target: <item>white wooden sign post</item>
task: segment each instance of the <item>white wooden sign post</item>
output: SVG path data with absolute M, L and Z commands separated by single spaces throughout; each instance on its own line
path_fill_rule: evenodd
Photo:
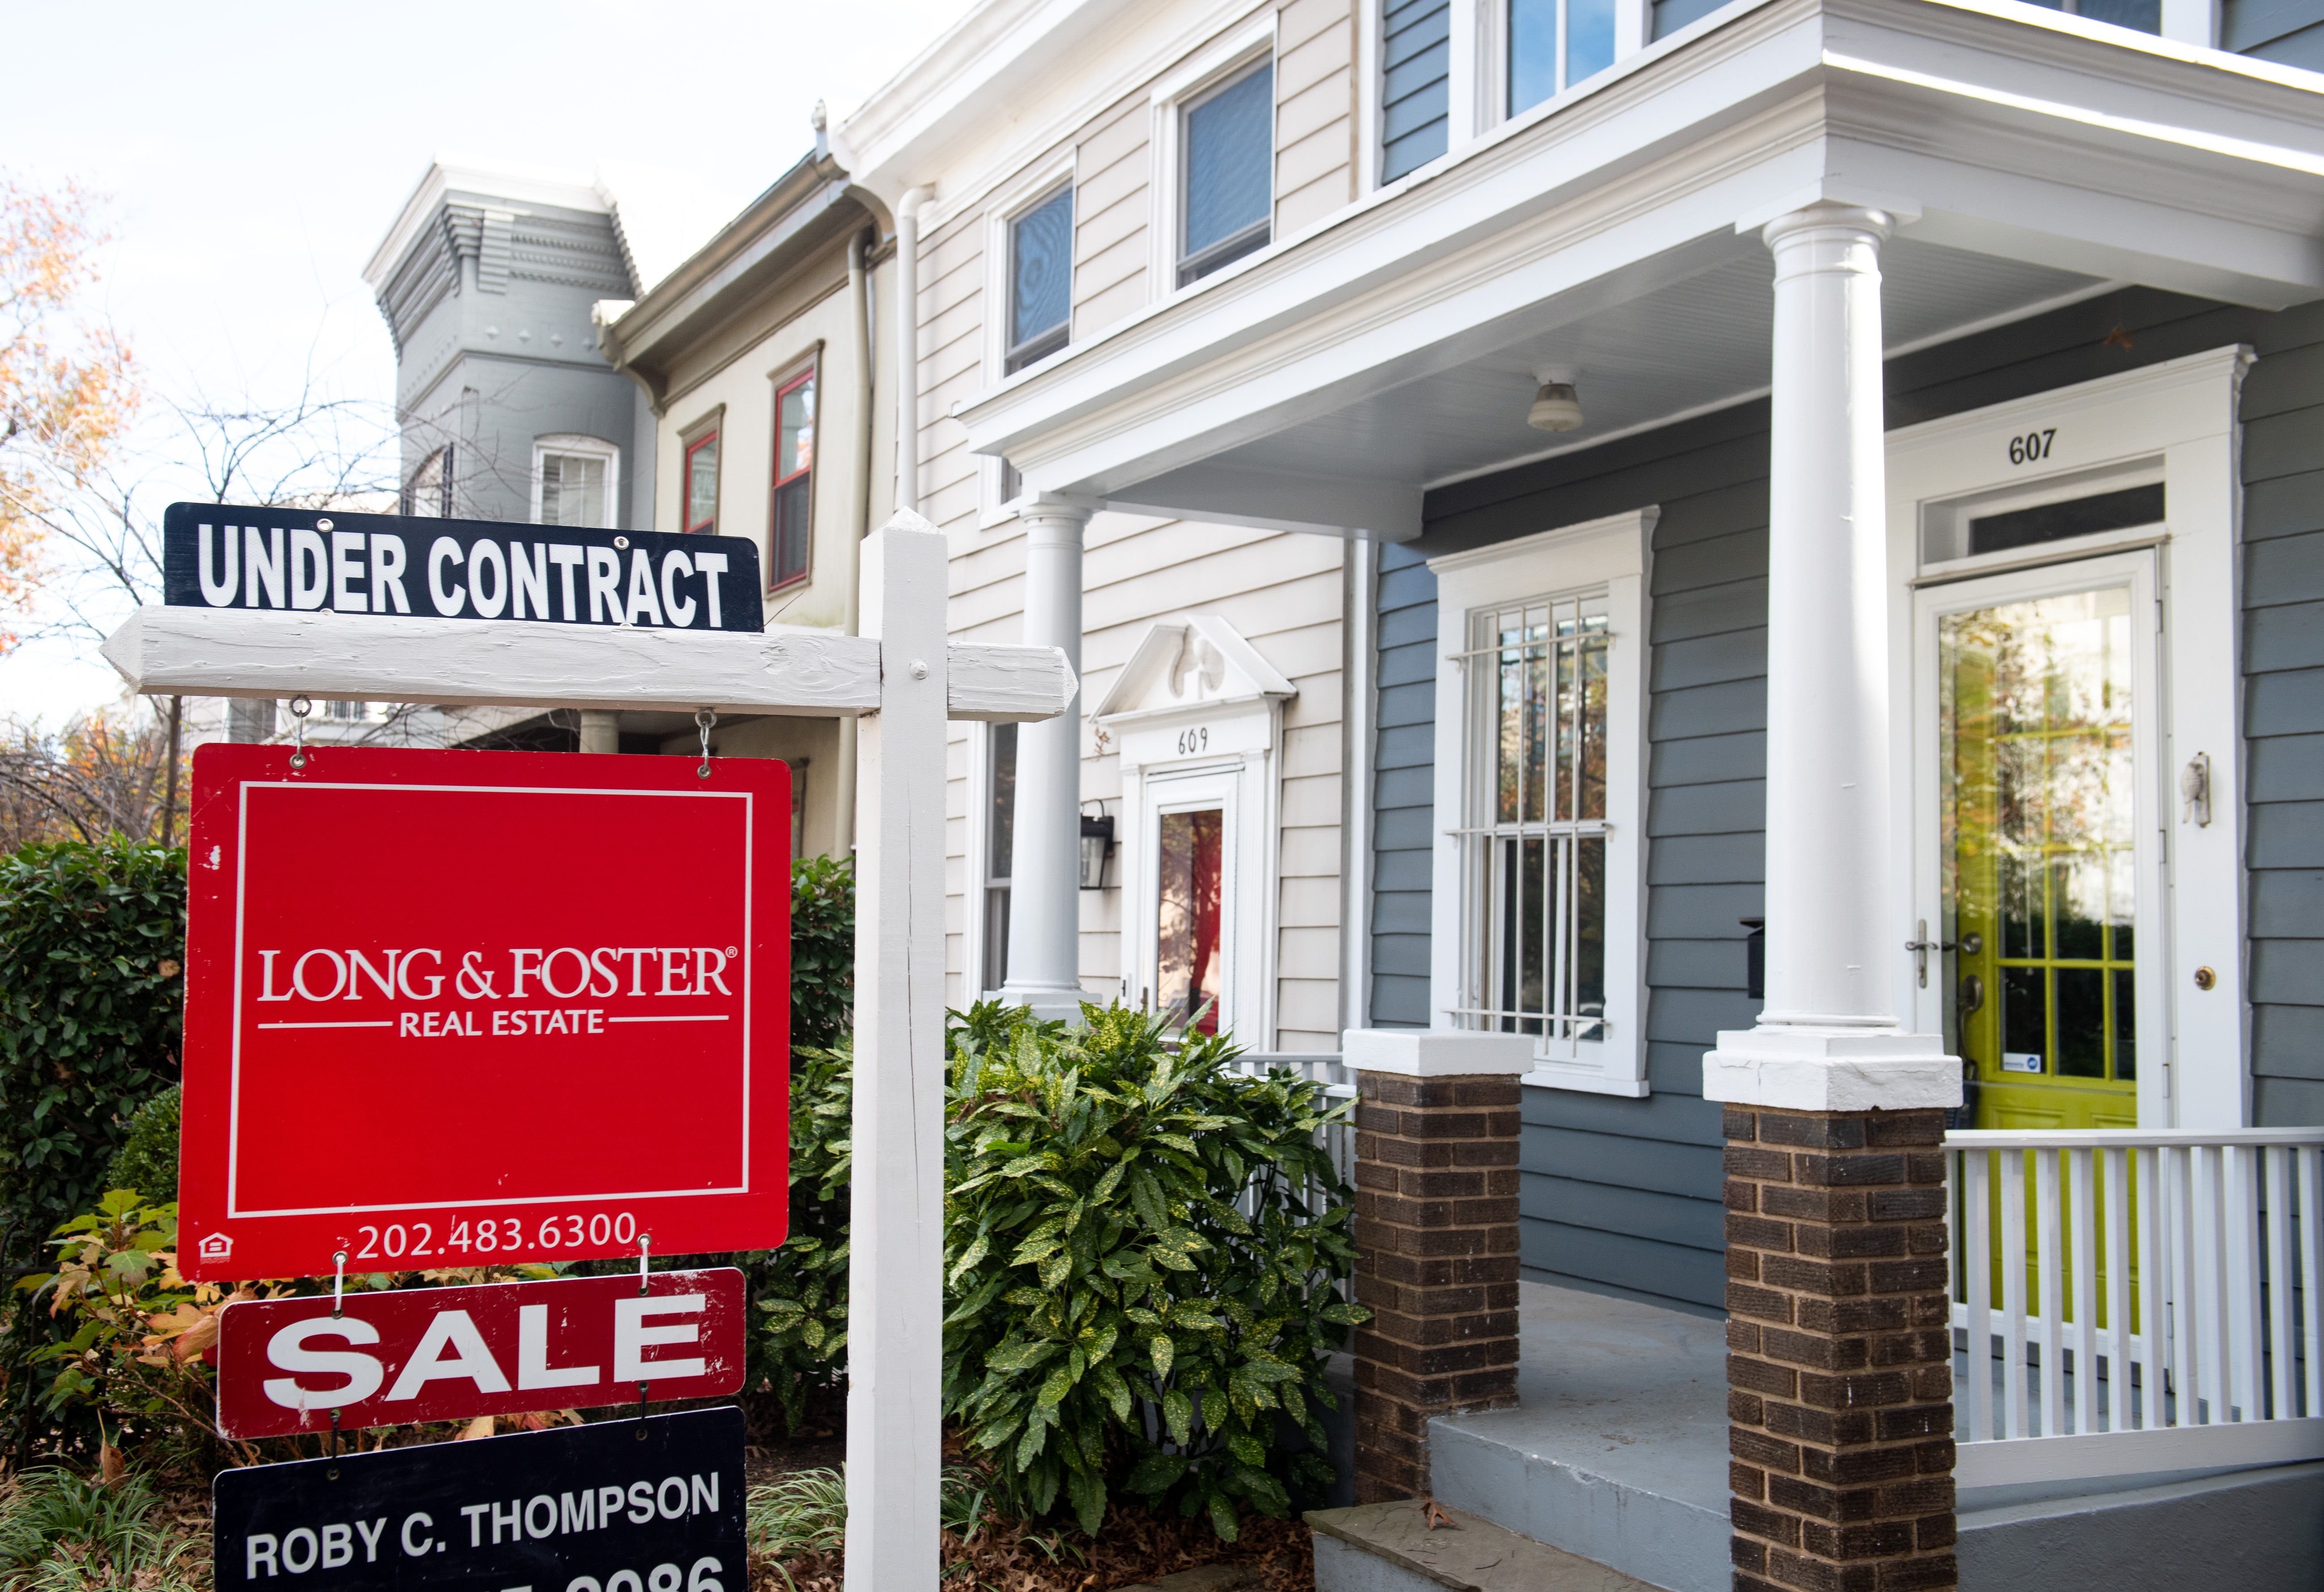
M 131 617 L 103 649 L 134 690 L 154 694 L 401 701 L 447 706 L 523 705 L 862 716 L 858 742 L 857 938 L 849 1343 L 847 1585 L 856 1592 L 936 1592 L 939 1579 L 940 1373 L 943 1311 L 945 720 L 1024 722 L 1056 717 L 1079 687 L 1060 650 L 948 643 L 946 541 L 920 516 L 900 512 L 862 544 L 866 636 L 732 634 L 224 608 L 146 607 Z

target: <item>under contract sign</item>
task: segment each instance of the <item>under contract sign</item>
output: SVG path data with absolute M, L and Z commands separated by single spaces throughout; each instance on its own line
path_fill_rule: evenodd
M 787 1210 L 789 770 L 777 760 L 315 747 L 211 745 L 196 753 L 189 868 L 180 1269 L 196 1281 L 275 1277 L 361 1273 L 770 1248 L 783 1239 Z
M 764 626 L 757 548 L 749 538 L 180 503 L 166 508 L 163 524 L 164 602 L 170 606 L 704 630 L 759 632 Z

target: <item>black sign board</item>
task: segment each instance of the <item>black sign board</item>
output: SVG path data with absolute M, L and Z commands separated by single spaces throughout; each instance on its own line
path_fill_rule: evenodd
M 747 1592 L 742 1412 L 733 1406 L 220 1472 L 213 1483 L 217 1592 L 408 1592 L 454 1586 L 507 1592 Z
M 169 606 L 484 619 L 699 630 L 758 631 L 764 626 L 757 547 L 745 538 L 180 503 L 170 505 L 164 515 L 164 600 Z

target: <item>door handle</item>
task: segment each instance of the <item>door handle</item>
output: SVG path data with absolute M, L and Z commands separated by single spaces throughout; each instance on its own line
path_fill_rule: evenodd
M 1927 922 L 1925 919 L 1916 921 L 1917 938 L 1905 942 L 1903 948 L 1914 954 L 1918 986 L 1924 989 L 1928 985 L 1928 953 L 1932 951 L 1944 952 L 1960 949 L 1960 942 L 1930 940 Z
M 1985 986 L 1981 976 L 1972 974 L 1960 979 L 1958 990 L 1957 1004 L 1960 1019 L 1965 1020 L 1982 1008 L 1985 1001 Z

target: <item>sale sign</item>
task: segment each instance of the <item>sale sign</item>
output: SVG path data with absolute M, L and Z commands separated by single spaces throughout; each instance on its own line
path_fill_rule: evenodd
M 335 1412 L 343 1429 L 634 1402 L 648 1388 L 656 1402 L 732 1394 L 743 1384 L 745 1354 L 745 1286 L 740 1270 L 653 1273 L 643 1281 L 628 1275 L 346 1294 L 336 1310 L 329 1296 L 230 1302 L 219 1317 L 217 1430 L 222 1438 L 249 1439 L 328 1430 Z
M 179 1269 L 194 1281 L 252 1278 L 366 1272 L 768 1248 L 782 1241 L 787 1212 L 790 773 L 777 761 L 609 755 L 213 745 L 196 752 L 189 863 Z

